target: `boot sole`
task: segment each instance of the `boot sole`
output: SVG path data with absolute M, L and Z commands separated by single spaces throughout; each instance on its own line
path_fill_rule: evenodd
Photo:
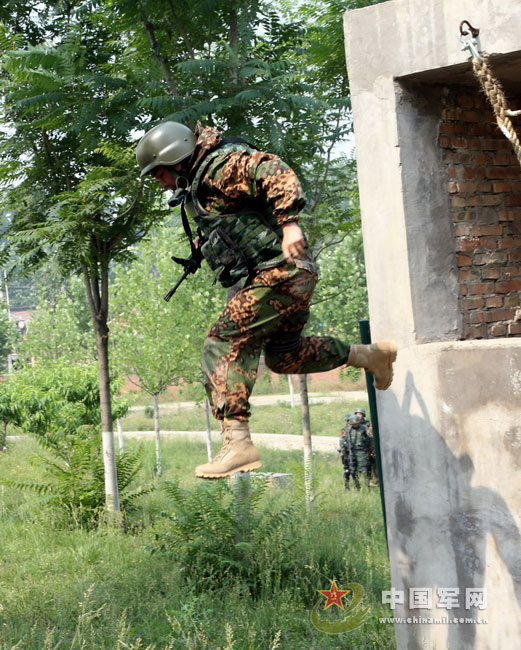
M 389 378 L 387 382 L 383 385 L 377 385 L 376 376 L 375 379 L 375 387 L 379 390 L 385 390 L 389 388 L 392 382 L 393 378 L 393 364 L 397 357 L 397 347 L 394 341 L 384 342 L 378 345 L 379 349 L 383 351 L 388 352 L 387 365 L 387 373 L 389 374 Z
M 262 461 L 258 460 L 233 469 L 226 472 L 215 473 L 199 472 L 195 472 L 196 477 L 200 478 L 211 479 L 224 478 L 232 475 L 236 473 L 241 472 L 245 473 L 253 470 L 258 469 L 262 466 Z

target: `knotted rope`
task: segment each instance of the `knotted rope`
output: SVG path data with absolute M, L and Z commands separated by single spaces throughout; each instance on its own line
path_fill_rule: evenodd
M 479 30 L 472 27 L 468 21 L 463 21 L 460 25 L 460 39 L 464 44 L 463 49 L 469 49 L 472 54 L 472 60 L 473 70 L 481 85 L 494 111 L 497 123 L 501 131 L 510 142 L 521 166 L 521 143 L 512 123 L 509 117 L 521 115 L 521 111 L 514 111 L 510 110 L 501 83 L 497 80 L 493 74 L 489 64 L 489 55 L 484 52 L 479 51 Z M 470 31 L 464 31 L 462 26 L 466 23 Z M 464 36 L 470 37 L 465 41 Z

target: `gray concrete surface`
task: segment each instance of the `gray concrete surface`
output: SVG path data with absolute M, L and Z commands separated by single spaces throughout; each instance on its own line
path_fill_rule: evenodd
M 403 601 L 395 603 L 394 615 L 410 621 L 394 625 L 398 650 L 519 650 L 521 640 L 521 339 L 459 341 L 461 324 L 455 288 L 455 249 L 436 136 L 440 96 L 444 84 L 469 84 L 472 79 L 468 58 L 458 39 L 460 21 L 467 19 L 481 30 L 482 47 L 509 64 L 502 69 L 513 88 L 521 84 L 521 12 L 518 0 L 394 0 L 350 12 L 345 15 L 346 50 L 354 118 L 371 324 L 373 339 L 394 338 L 400 346 L 391 390 L 378 393 L 392 585 Z M 487 601 L 483 609 L 466 605 L 467 589 L 483 589 Z M 420 608 L 413 595 L 420 589 L 433 598 Z M 458 590 L 450 609 L 446 589 Z

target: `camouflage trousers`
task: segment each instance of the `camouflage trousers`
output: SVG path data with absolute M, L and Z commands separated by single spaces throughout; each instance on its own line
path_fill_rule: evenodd
M 349 355 L 349 346 L 336 338 L 324 336 L 302 336 L 302 331 L 308 319 L 310 302 L 317 280 L 317 274 L 285 264 L 259 273 L 228 302 L 222 314 L 210 330 L 204 344 L 202 366 L 206 390 L 214 416 L 218 419 L 229 418 L 247 420 L 250 415 L 249 398 L 256 379 L 260 355 L 264 344 L 266 365 L 274 372 L 285 374 L 302 374 L 326 371 L 345 364 Z

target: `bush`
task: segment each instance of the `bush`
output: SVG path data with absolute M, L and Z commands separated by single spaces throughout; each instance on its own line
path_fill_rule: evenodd
M 63 362 L 59 362 L 51 368 L 27 368 L 17 372 L 7 380 L 0 402 L 0 417 L 34 437 L 40 446 L 51 454 L 52 458 L 41 455 L 35 457 L 32 462 L 42 464 L 46 476 L 51 482 L 41 483 L 12 481 L 4 483 L 20 489 L 32 490 L 47 498 L 48 503 L 63 510 L 74 521 L 83 526 L 92 526 L 96 524 L 105 504 L 105 484 L 100 425 L 100 413 L 97 372 L 94 365 L 70 366 Z M 122 510 L 130 511 L 136 498 L 150 490 L 142 488 L 132 493 L 127 490 L 141 467 L 141 450 L 132 454 L 124 454 L 117 461 L 118 480 Z M 120 403 L 114 407 L 113 418 L 123 416 L 128 406 Z
M 46 498 L 48 504 L 61 510 L 77 525 L 89 528 L 97 524 L 105 506 L 105 485 L 101 438 L 99 434 L 95 436 L 69 436 L 65 442 L 59 438 L 52 436 L 36 436 L 36 440 L 43 448 L 52 453 L 53 459 L 40 455 L 34 457 L 31 462 L 40 464 L 50 481 L 45 483 L 10 481 L 4 481 L 4 484 L 20 489 L 33 491 Z M 151 491 L 151 488 L 140 488 L 133 492 L 128 489 L 142 466 L 143 447 L 134 452 L 122 454 L 116 461 L 121 510 L 125 516 L 135 509 L 134 502 L 138 497 Z
M 256 597 L 290 582 L 290 577 L 296 572 L 295 555 L 292 551 L 295 544 L 295 511 L 293 507 L 276 508 L 273 498 L 264 508 L 260 504 L 268 486 L 268 480 L 250 482 L 240 478 L 235 487 L 224 481 L 197 485 L 193 490 L 183 490 L 177 483 L 169 482 L 164 485 L 164 490 L 173 503 L 174 513 L 162 513 L 169 523 L 166 530 L 156 534 L 157 550 L 175 551 L 177 560 L 181 563 L 187 579 L 195 579 L 207 588 L 221 588 L 225 585 L 236 585 L 238 581 L 247 587 L 251 596 Z

